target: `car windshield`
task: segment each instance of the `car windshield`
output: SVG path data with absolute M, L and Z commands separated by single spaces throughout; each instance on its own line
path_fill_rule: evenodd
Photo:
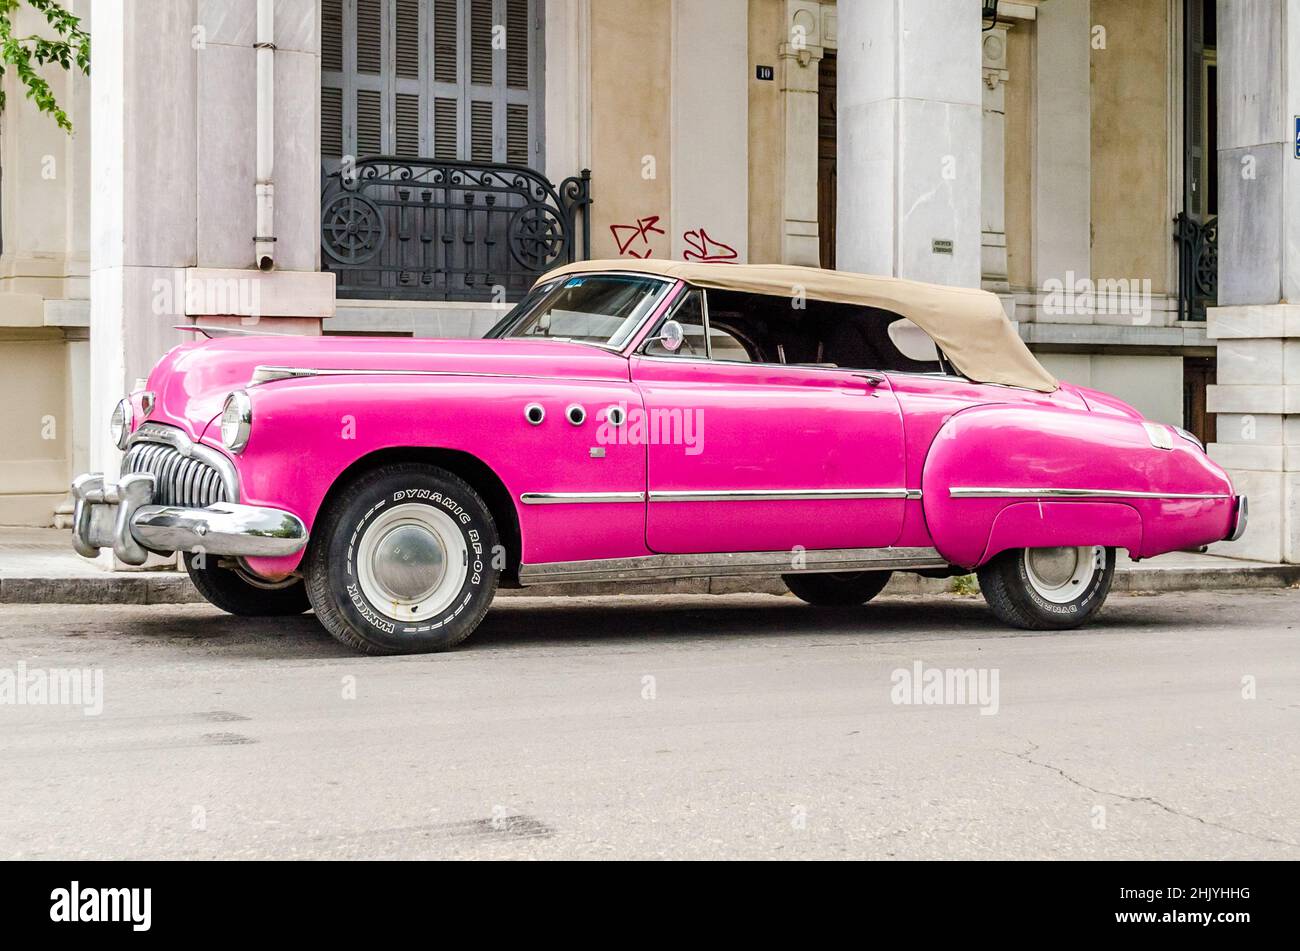
M 538 286 L 487 334 L 490 338 L 543 338 L 585 343 L 619 350 L 628 342 L 642 323 L 655 309 L 671 286 L 670 282 L 654 277 L 626 274 L 581 274 Z

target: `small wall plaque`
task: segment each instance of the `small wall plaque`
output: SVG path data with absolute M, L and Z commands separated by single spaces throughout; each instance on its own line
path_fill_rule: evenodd
M 936 254 L 942 254 L 953 255 L 953 241 L 950 239 L 932 239 L 932 252 Z
M 774 80 L 774 67 L 769 65 L 756 65 L 756 79 L 763 81 L 770 81 Z

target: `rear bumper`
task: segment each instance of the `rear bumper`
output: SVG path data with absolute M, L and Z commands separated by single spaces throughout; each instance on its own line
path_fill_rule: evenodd
M 1234 496 L 1234 508 L 1232 526 L 1232 530 L 1224 540 L 1232 542 L 1239 540 L 1246 531 L 1248 518 L 1248 498 L 1244 495 Z
M 106 484 L 102 474 L 84 474 L 71 485 L 74 498 L 73 545 L 78 554 L 94 558 L 102 548 L 111 548 L 119 560 L 130 565 L 143 565 L 150 552 L 167 554 L 179 551 L 201 551 L 207 554 L 248 557 L 283 557 L 303 550 L 309 537 L 305 524 L 297 516 L 279 509 L 222 502 L 203 508 L 187 508 L 152 504 L 155 477 L 148 473 L 125 474 L 117 484 Z

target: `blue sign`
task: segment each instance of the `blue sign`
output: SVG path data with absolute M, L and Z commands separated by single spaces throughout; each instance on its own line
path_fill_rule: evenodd
M 1294 145 L 1296 159 L 1300 159 L 1300 115 L 1294 117 L 1295 126 Z

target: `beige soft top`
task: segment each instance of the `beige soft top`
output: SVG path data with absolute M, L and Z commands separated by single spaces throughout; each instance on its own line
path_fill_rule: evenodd
M 564 274 L 604 271 L 630 271 L 681 280 L 700 287 L 730 291 L 788 297 L 801 293 L 807 299 L 877 308 L 890 311 L 912 320 L 936 342 L 950 362 L 967 377 L 978 382 L 1003 384 L 1050 392 L 1058 388 L 1058 381 L 1038 363 L 1007 318 L 997 297 L 980 289 L 947 286 L 794 265 L 744 265 L 720 263 L 699 263 L 649 259 L 584 260 L 545 273 L 543 281 Z

